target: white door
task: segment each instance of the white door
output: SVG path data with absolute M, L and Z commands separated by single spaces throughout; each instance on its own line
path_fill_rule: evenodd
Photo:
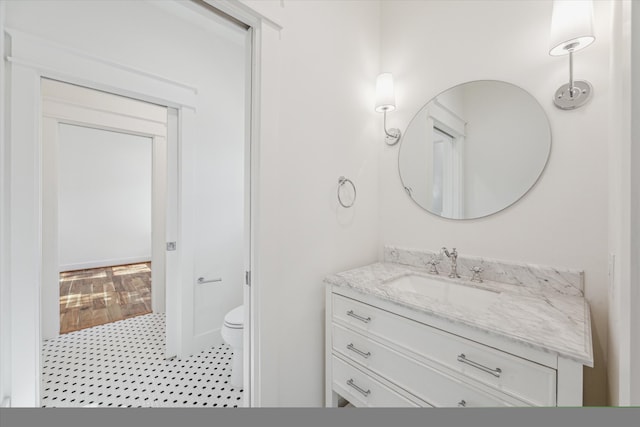
M 167 320 L 169 325 L 179 324 L 178 330 L 168 331 L 168 340 L 173 342 L 172 334 L 177 336 L 177 357 L 184 357 L 223 343 L 221 330 L 226 313 L 243 303 L 243 292 L 246 266 L 245 261 L 249 249 L 245 244 L 245 237 L 248 233 L 248 208 L 245 195 L 248 172 L 246 166 L 244 94 L 241 87 L 236 96 L 241 99 L 227 100 L 236 107 L 227 107 L 225 120 L 210 128 L 210 137 L 204 137 L 198 133 L 200 117 L 193 111 L 183 110 L 180 115 L 181 137 L 179 148 L 179 236 L 176 242 L 179 259 L 179 270 L 176 274 L 177 288 L 168 288 L 167 302 L 175 307 L 168 307 Z M 244 84 L 242 78 L 235 84 Z

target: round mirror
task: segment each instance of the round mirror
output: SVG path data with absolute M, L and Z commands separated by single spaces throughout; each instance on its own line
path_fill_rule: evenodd
M 551 144 L 550 126 L 546 115 L 539 103 L 526 91 L 512 84 L 499 81 L 472 81 L 450 88 L 430 100 L 414 117 L 403 135 L 399 151 L 399 173 L 405 190 L 419 206 L 436 215 L 452 219 L 470 219 L 483 217 L 502 210 L 516 202 L 536 183 L 548 160 Z

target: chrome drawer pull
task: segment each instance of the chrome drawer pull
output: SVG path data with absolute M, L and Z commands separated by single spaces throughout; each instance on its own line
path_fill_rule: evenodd
M 465 363 L 471 366 L 488 373 L 496 377 L 500 377 L 501 372 L 502 372 L 500 368 L 492 369 L 483 365 L 466 358 L 465 354 L 463 353 L 458 355 L 457 360 L 460 362 Z
M 466 401 L 464 400 L 460 400 L 462 401 L 458 402 L 457 406 L 460 407 L 466 407 Z
M 371 317 L 365 317 L 358 315 L 353 312 L 353 310 L 349 310 L 346 314 L 361 321 L 365 323 L 369 323 L 371 321 Z
M 371 352 L 366 352 L 366 353 L 361 350 L 358 349 L 351 343 L 347 345 L 347 349 L 348 349 L 365 358 L 369 358 L 371 356 Z
M 365 397 L 369 395 L 371 392 L 370 390 L 366 390 L 366 391 L 358 386 L 354 383 L 353 379 L 349 379 L 347 382 L 347 384 L 365 396 Z

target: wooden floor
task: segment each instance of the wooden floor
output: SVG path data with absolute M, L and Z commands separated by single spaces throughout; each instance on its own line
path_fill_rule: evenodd
M 141 263 L 128 265 L 64 272 L 60 273 L 60 333 L 62 334 L 149 313 L 151 313 L 151 263 Z

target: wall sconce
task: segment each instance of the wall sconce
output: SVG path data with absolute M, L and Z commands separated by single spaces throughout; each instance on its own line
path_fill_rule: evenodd
M 593 32 L 593 6 L 591 0 L 555 0 L 553 6 L 549 54 L 553 56 L 569 55 L 569 82 L 561 86 L 555 93 L 554 102 L 557 107 L 565 110 L 579 108 L 591 98 L 593 87 L 588 81 L 580 80 L 573 81 L 573 53 L 590 45 L 595 39 Z
M 382 73 L 377 77 L 376 84 L 376 101 L 375 112 L 384 112 L 384 128 L 386 136 L 385 141 L 390 146 L 395 145 L 400 140 L 401 134 L 400 130 L 396 128 L 386 129 L 386 112 L 395 110 L 395 96 L 393 82 L 393 77 L 391 73 Z

